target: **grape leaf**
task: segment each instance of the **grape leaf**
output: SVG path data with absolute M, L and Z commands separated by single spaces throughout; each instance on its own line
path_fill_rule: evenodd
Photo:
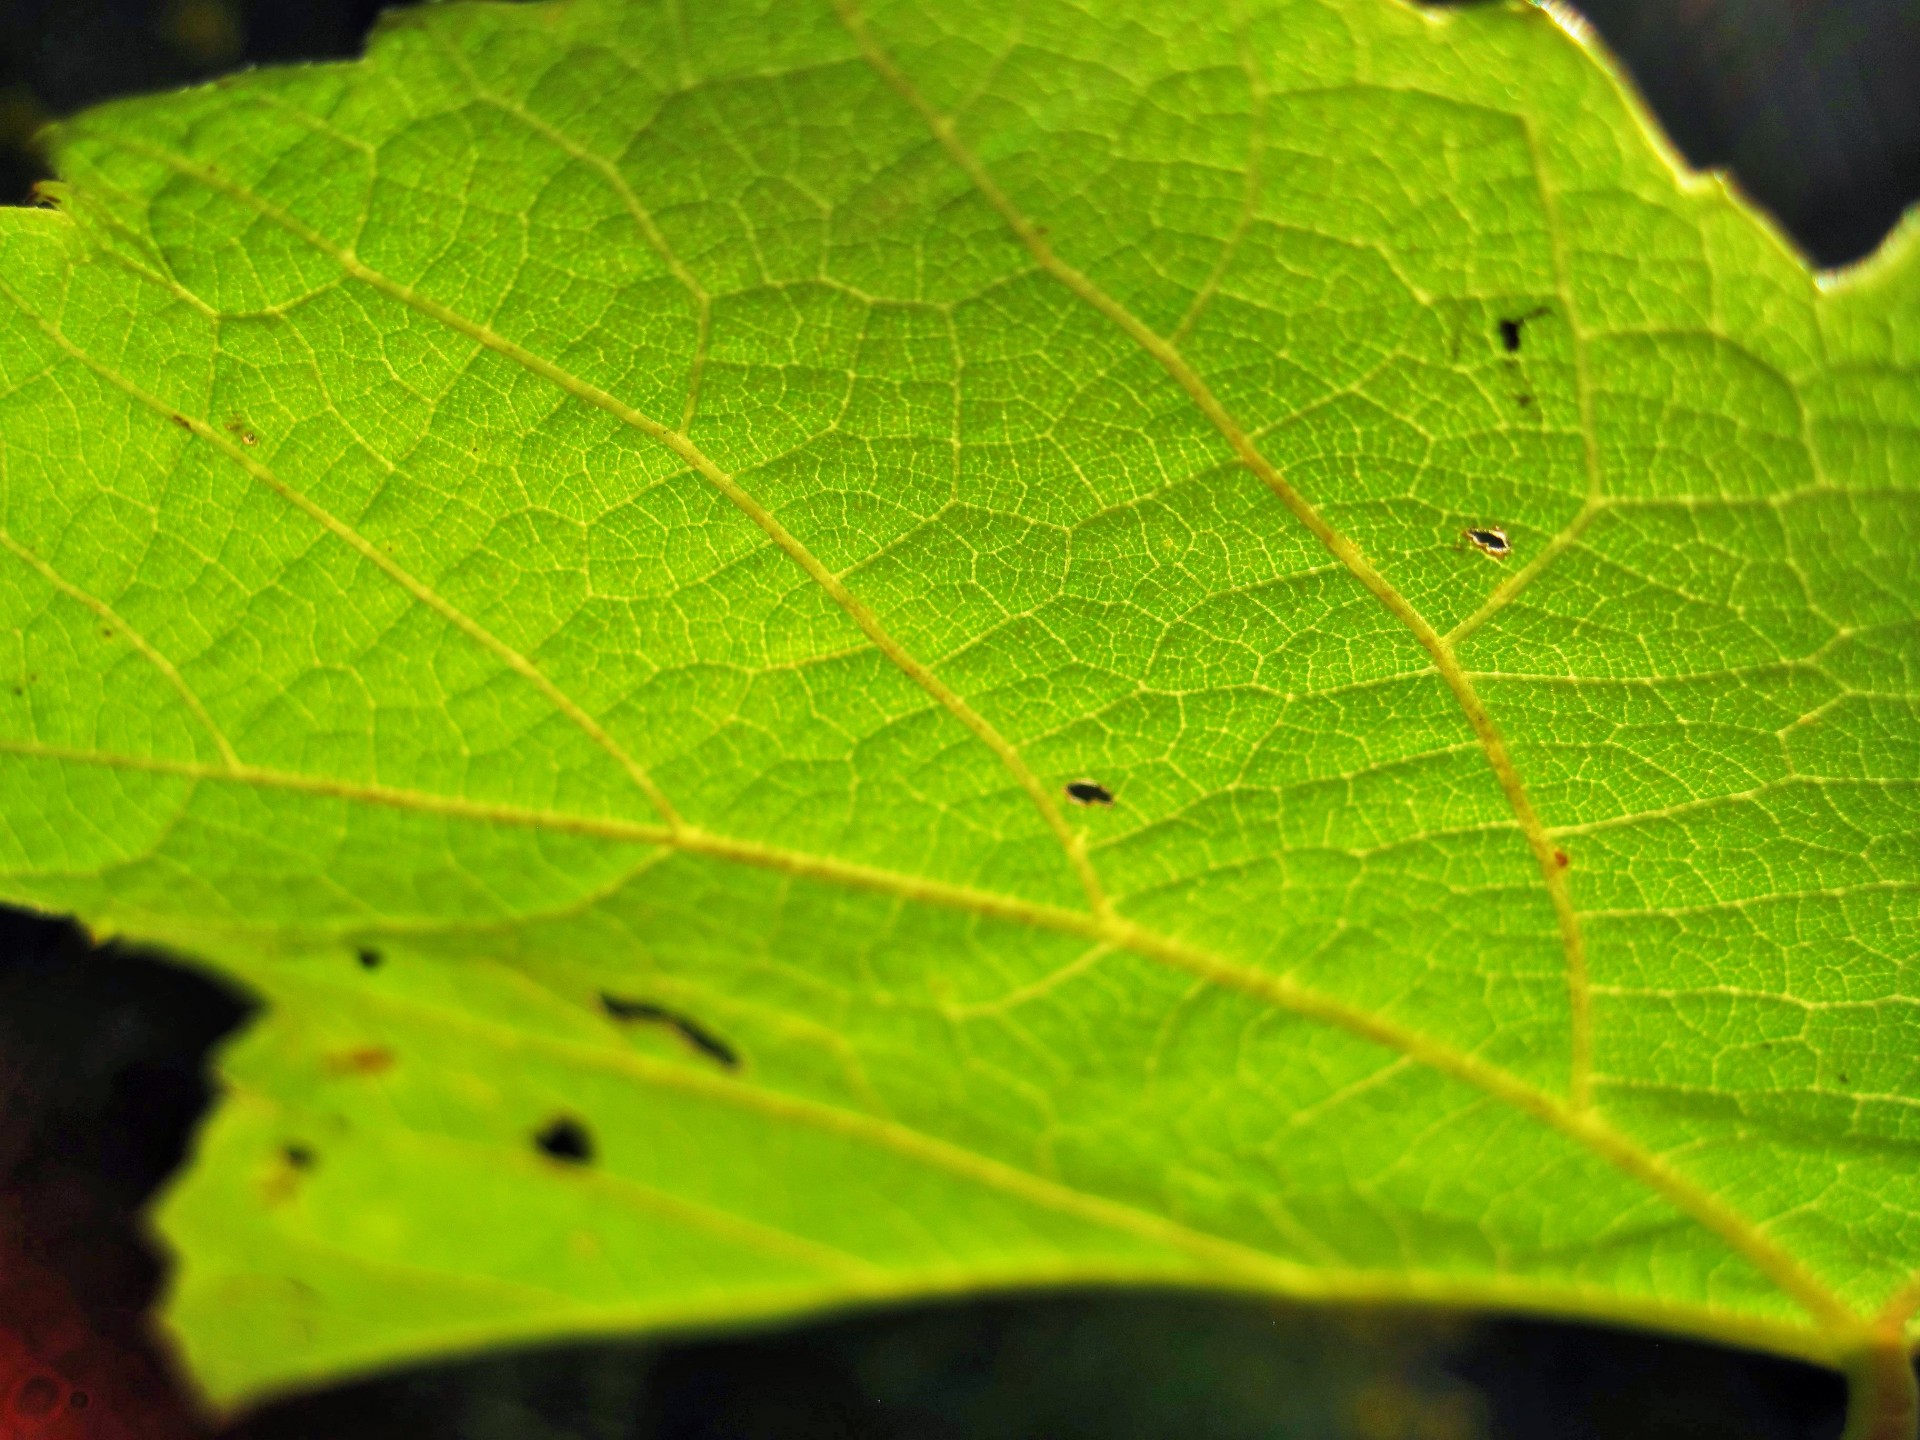
M 1681 174 L 1605 66 L 1534 9 L 1423 13 L 1387 0 L 990 4 L 572 3 L 430 7 L 389 21 L 363 63 L 265 72 L 88 114 L 59 131 L 53 207 L 1 217 L 0 891 L 199 956 L 267 996 L 272 1014 L 227 1056 L 228 1094 L 161 1223 L 182 1261 L 168 1313 L 208 1391 L 225 1400 L 478 1343 L 749 1318 L 993 1286 L 1149 1282 L 1606 1317 L 1843 1364 L 1902 1350 L 1920 1266 L 1920 725 L 1920 323 L 1911 231 L 1867 268 L 1824 285 L 1720 182 Z

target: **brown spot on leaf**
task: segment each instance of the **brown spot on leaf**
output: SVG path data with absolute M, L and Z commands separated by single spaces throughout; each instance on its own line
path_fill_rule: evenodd
M 383 1046 L 364 1046 L 345 1051 L 331 1053 L 323 1058 L 323 1066 L 331 1076 L 374 1076 L 385 1072 L 394 1066 L 397 1057 L 390 1048 Z

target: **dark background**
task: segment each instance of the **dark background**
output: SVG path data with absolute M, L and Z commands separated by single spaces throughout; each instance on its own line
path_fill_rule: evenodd
M 1305 1308 L 1192 1295 L 1112 1292 L 997 1298 L 890 1309 L 726 1339 L 552 1347 L 434 1366 L 285 1401 L 227 1427 L 221 1440 L 983 1440 L 1150 1440 L 1827 1440 L 1839 1434 L 1844 1394 L 1836 1376 L 1763 1357 L 1585 1325 Z M 141 1329 L 161 1270 L 140 1232 L 140 1208 L 178 1163 L 208 1098 L 207 1053 L 245 1019 L 246 1001 L 188 968 L 116 947 L 90 951 L 72 927 L 0 908 L 0 1328 L 53 1294 L 93 1339 L 67 1369 L 91 1371 L 93 1440 L 207 1434 Z M 1585 0 L 1582 11 L 1621 58 L 1682 153 L 1696 166 L 1726 168 L 1818 265 L 1836 266 L 1867 255 L 1920 193 L 1920 0 Z M 356 54 L 379 0 L 0 0 L 0 203 L 23 203 L 46 170 L 31 141 L 39 125 L 107 97 L 186 84 L 243 65 Z M 38 1300 L 5 1277 L 46 1274 Z

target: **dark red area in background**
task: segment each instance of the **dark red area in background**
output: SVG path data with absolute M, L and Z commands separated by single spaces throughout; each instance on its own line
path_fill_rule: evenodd
M 0 908 L 0 1440 L 210 1440 L 144 1319 L 162 1277 L 140 1228 L 140 1209 L 177 1164 L 208 1098 L 204 1056 L 246 1013 L 238 997 L 192 972 L 121 950 L 90 952 L 68 928 Z M 1049 1440 L 1117 1434 L 1130 1396 L 1163 1382 L 1150 1361 L 1116 1363 L 1113 1337 L 1129 1337 L 1141 1355 L 1177 1345 L 1205 1315 L 1231 1315 L 1237 1302 L 1102 1295 L 1003 1299 L 915 1308 L 730 1340 L 663 1347 L 580 1345 L 433 1366 L 268 1407 L 222 1440 L 466 1440 L 574 1436 L 587 1440 L 941 1440 L 1032 1433 L 1044 1412 Z M 1920 191 L 1920 4 L 1913 0 L 1584 0 L 1583 8 L 1631 70 L 1682 151 L 1695 165 L 1727 165 L 1823 265 L 1866 254 Z M 1480 1325 L 1450 1363 L 1485 1394 L 1496 1440 L 1827 1440 L 1839 1433 L 1842 1388 L 1832 1375 L 1751 1355 L 1592 1327 L 1500 1320 Z M 22 201 L 45 169 L 24 142 L 29 125 L 118 94 L 171 88 L 244 64 L 355 54 L 382 0 L 0 0 L 0 203 Z M 922 1373 L 879 1397 L 868 1383 L 879 1349 L 912 1353 Z M 1021 1365 L 1045 1372 L 1052 1411 L 1007 1406 Z M 1197 1414 L 1181 1440 L 1215 1435 Z M 190 24 L 219 12 L 233 25 Z
M 0 910 L 0 1440 L 189 1440 L 203 1429 L 148 1329 L 146 1314 L 162 1277 L 140 1229 L 140 1209 L 183 1157 L 189 1131 L 209 1101 L 203 1056 L 215 1038 L 235 1028 L 246 1009 L 234 995 L 186 971 L 118 950 L 91 951 L 70 927 Z

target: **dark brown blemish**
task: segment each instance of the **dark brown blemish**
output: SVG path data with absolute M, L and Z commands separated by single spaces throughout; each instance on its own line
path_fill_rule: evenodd
M 1553 856 L 1556 866 L 1563 869 L 1570 867 L 1570 858 L 1564 850 L 1555 850 Z
M 609 1017 L 621 1022 L 646 1022 L 664 1025 L 697 1051 L 729 1070 L 738 1070 L 740 1063 L 738 1052 L 728 1043 L 690 1017 L 654 1002 L 621 997 L 602 991 L 599 996 L 601 1006 Z
M 251 447 L 257 444 L 258 437 L 247 425 L 242 417 L 235 415 L 227 424 L 225 428 L 245 445 Z
M 283 1146 L 282 1157 L 291 1168 L 300 1171 L 310 1171 L 317 1162 L 317 1156 L 309 1146 L 294 1141 Z
M 109 627 L 103 627 L 101 632 L 104 639 L 112 639 L 114 635 L 114 631 Z
M 361 947 L 356 952 L 359 965 L 366 970 L 374 970 L 381 967 L 384 957 L 380 951 L 371 947 Z
M 1065 792 L 1070 799 L 1081 805 L 1108 807 L 1114 803 L 1114 796 L 1110 790 L 1094 781 L 1082 779 L 1068 783 L 1064 788 Z
M 182 414 L 175 413 L 170 417 L 172 422 L 179 427 L 190 431 L 192 427 L 190 421 Z
M 535 1147 L 549 1157 L 564 1163 L 582 1165 L 590 1163 L 594 1157 L 595 1149 L 591 1135 L 581 1122 L 569 1116 L 556 1116 L 534 1135 Z
M 384 1046 L 366 1046 L 336 1053 L 323 1057 L 323 1066 L 331 1076 L 371 1076 L 381 1074 L 392 1068 L 397 1058 L 393 1050 Z
M 1463 533 L 1467 539 L 1490 558 L 1503 559 L 1511 552 L 1511 544 L 1504 530 L 1497 526 L 1484 527 L 1469 527 Z
M 1515 396 L 1516 403 L 1522 408 L 1529 408 L 1534 402 L 1534 397 L 1530 394 L 1521 393 Z

